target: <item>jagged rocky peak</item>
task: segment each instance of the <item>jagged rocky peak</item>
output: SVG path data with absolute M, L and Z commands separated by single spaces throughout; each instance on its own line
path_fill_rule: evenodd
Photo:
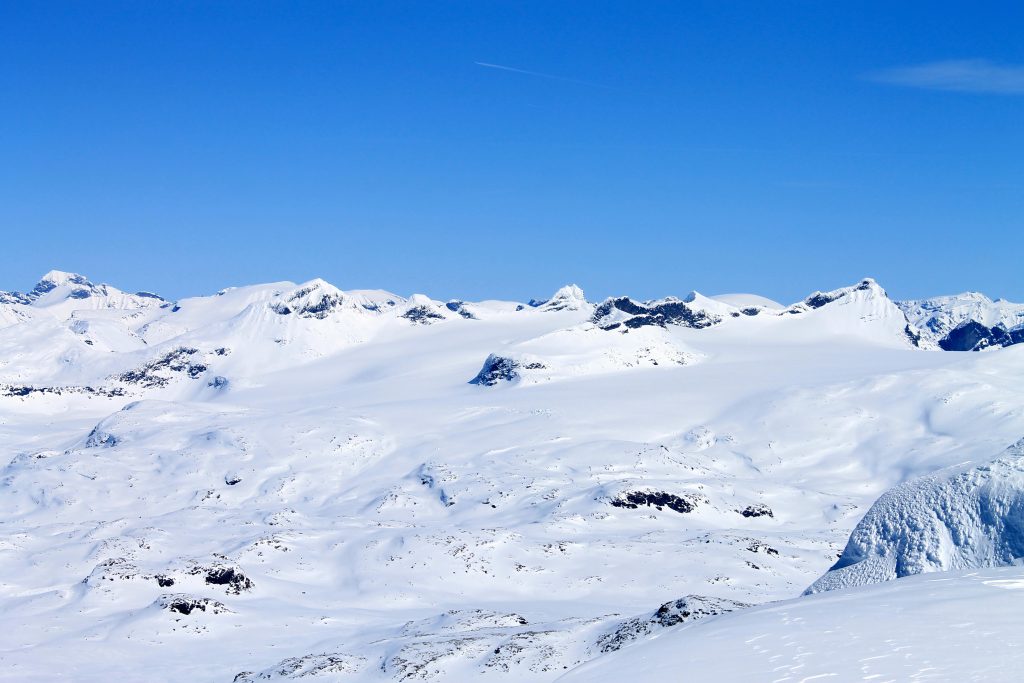
M 699 306 L 671 297 L 655 301 L 639 302 L 624 296 L 607 299 L 596 307 L 591 321 L 600 328 L 606 330 L 621 330 L 652 326 L 664 327 L 670 325 L 700 329 L 716 325 L 722 321 L 722 317 Z
M 832 568 L 806 590 L 811 593 L 876 583 L 920 573 L 1011 565 L 1024 556 L 1024 446 L 1023 439 L 1007 448 L 997 459 L 981 464 L 965 463 L 905 482 L 889 490 L 876 501 L 854 529 L 840 558 Z
M 580 310 L 589 305 L 585 297 L 584 291 L 578 286 L 574 284 L 569 284 L 557 290 L 553 296 L 545 302 L 537 304 L 540 309 L 548 311 Z
M 270 304 L 271 309 L 280 315 L 296 315 L 304 318 L 323 319 L 328 317 L 333 312 L 340 309 L 358 310 L 359 306 L 340 290 L 322 279 L 317 278 L 298 286 L 295 290 L 281 294 L 279 298 Z

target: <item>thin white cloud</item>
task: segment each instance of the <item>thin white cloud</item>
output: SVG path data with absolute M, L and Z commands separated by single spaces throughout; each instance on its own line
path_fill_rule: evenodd
M 498 64 L 474 61 L 476 65 L 487 68 L 500 70 L 544 78 L 548 79 L 585 85 L 602 88 L 608 88 L 608 86 L 546 73 L 531 71 Z
M 1024 94 L 1024 65 L 997 64 L 983 59 L 969 59 L 967 60 L 949 60 L 887 69 L 867 74 L 868 80 L 894 85 L 935 90 L 977 93 L 1020 95 Z

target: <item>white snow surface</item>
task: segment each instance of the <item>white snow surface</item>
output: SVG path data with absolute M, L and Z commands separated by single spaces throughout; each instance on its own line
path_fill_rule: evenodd
M 726 304 L 736 308 L 759 307 L 778 310 L 786 307 L 782 304 L 769 298 L 754 294 L 744 293 L 731 293 L 711 296 L 710 298 Z
M 956 464 L 985 459 L 1024 435 L 1024 345 L 982 354 L 940 352 L 914 346 L 903 311 L 871 280 L 781 309 L 748 311 L 698 295 L 644 304 L 661 317 L 617 311 L 605 330 L 579 288 L 568 287 L 544 303 L 438 301 L 372 290 L 342 291 L 321 280 L 240 287 L 174 302 L 91 283 L 81 276 L 51 274 L 36 294 L 0 294 L 0 679 L 16 681 L 496 680 L 550 682 L 575 667 L 696 632 L 707 624 L 739 623 L 746 605 L 793 598 L 833 564 L 856 523 L 887 488 Z M 514 361 L 493 367 L 492 383 L 470 384 L 490 356 Z

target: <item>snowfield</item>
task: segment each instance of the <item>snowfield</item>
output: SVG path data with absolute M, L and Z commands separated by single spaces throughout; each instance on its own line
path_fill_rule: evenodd
M 1024 576 L 1010 565 L 1020 556 L 1021 478 L 1014 451 L 985 466 L 1024 435 L 1024 344 L 1016 345 L 1013 304 L 956 298 L 896 303 L 871 279 L 786 306 L 750 294 L 588 302 L 579 287 L 565 287 L 543 303 L 441 301 L 374 290 L 344 292 L 321 280 L 242 287 L 174 302 L 53 271 L 28 293 L 0 292 L 0 679 L 16 681 L 190 681 L 621 680 L 627 673 L 669 680 L 799 680 L 833 673 L 839 679 L 1009 680 L 1016 663 L 1013 611 Z M 805 597 L 800 593 L 948 569 L 962 573 L 909 578 Z M 990 335 L 966 353 L 941 350 L 975 335 L 974 322 Z M 860 565 L 886 568 L 830 583 Z

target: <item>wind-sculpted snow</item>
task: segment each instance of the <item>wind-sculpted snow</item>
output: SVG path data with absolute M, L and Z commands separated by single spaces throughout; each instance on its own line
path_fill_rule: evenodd
M 0 412 L 0 612 L 6 625 L 0 679 L 19 681 L 443 680 L 552 681 L 573 668 L 685 634 L 734 617 L 725 610 L 793 597 L 829 568 L 863 512 L 884 491 L 913 477 L 994 452 L 1024 433 L 1024 345 L 976 355 L 917 349 L 906 337 L 907 318 L 878 287 L 857 284 L 824 305 L 781 308 L 752 295 L 664 299 L 609 313 L 623 324 L 609 331 L 594 322 L 595 308 L 572 286 L 540 303 L 446 300 L 369 290 L 339 290 L 321 281 L 247 286 L 174 302 L 94 288 L 85 299 L 65 295 L 83 284 L 53 275 L 54 287 L 35 299 L 1 303 Z M 683 310 L 714 325 L 685 325 Z M 657 318 L 657 324 L 624 324 L 638 316 Z
M 883 495 L 855 528 L 839 561 L 807 590 L 813 593 L 880 582 L 920 573 L 1008 565 L 1024 558 L 1024 444 L 1023 440 L 1011 446 L 999 459 L 980 465 L 960 465 L 901 484 Z

